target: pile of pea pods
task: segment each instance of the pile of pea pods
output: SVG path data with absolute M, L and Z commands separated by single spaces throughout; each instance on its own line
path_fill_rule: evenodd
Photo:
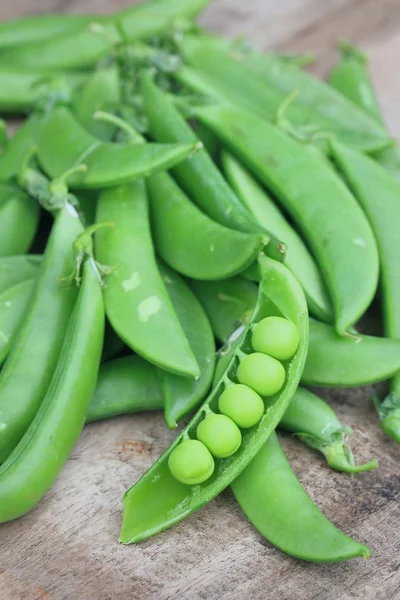
M 194 21 L 208 0 L 151 0 L 110 16 L 54 14 L 0 24 L 0 112 L 3 117 L 26 117 L 10 139 L 3 120 L 0 131 L 0 523 L 19 518 L 35 507 L 59 475 L 86 423 L 139 411 L 164 410 L 166 427 L 180 429 L 175 441 L 146 473 L 125 493 L 121 543 L 141 542 L 184 518 L 230 486 L 239 505 L 258 532 L 283 552 L 307 561 L 334 562 L 371 555 L 368 547 L 343 534 L 317 508 L 298 482 L 279 444 L 275 428 L 290 432 L 324 457 L 331 468 L 353 475 L 377 468 L 377 460 L 358 465 L 347 443 L 352 429 L 341 424 L 331 407 L 308 387 L 354 387 L 389 380 L 388 396 L 374 399 L 378 423 L 395 444 L 400 438 L 400 151 L 385 127 L 362 51 L 346 43 L 340 44 L 341 58 L 324 83 L 305 70 L 311 57 L 258 52 L 242 39 L 226 39 L 207 33 Z M 357 323 L 378 293 L 383 337 L 358 333 Z

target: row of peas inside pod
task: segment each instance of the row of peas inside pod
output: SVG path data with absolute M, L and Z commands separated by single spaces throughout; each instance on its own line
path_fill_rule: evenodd
M 214 471 L 214 457 L 221 459 L 231 456 L 238 450 L 242 442 L 242 435 L 240 430 L 254 427 L 262 418 L 264 411 L 263 397 L 274 396 L 282 387 L 286 377 L 284 361 L 289 360 L 296 353 L 299 343 L 299 335 L 296 327 L 290 320 L 272 315 L 263 319 L 253 327 L 251 342 L 254 352 L 249 354 L 241 353 L 237 376 L 238 384 L 230 381 L 218 400 L 219 415 L 206 406 L 204 419 L 197 427 L 197 439 L 186 438 L 170 454 L 168 465 L 173 476 L 180 482 L 190 485 L 200 484 L 210 478 Z

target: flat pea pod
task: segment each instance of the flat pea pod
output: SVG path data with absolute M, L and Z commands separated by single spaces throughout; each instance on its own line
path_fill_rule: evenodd
M 0 522 L 6 522 L 18 518 L 32 509 L 52 485 L 70 454 L 81 432 L 89 405 L 95 389 L 100 361 L 104 330 L 104 306 L 97 273 L 90 259 L 84 263 L 81 287 L 69 322 L 53 376 L 36 415 L 25 434 L 18 445 L 0 469 Z
M 77 212 L 68 205 L 57 214 L 49 239 L 35 286 L 27 308 L 23 322 L 19 328 L 8 358 L 0 374 L 0 394 L 1 398 L 0 417 L 0 463 L 5 461 L 25 433 L 33 419 L 43 399 L 55 369 L 67 326 L 76 298 L 76 290 L 63 287 L 58 278 L 69 274 L 72 268 L 72 244 L 77 235 L 81 233 L 82 229 Z
M 14 68 L 4 62 L 0 68 L 0 112 L 3 114 L 12 114 L 27 113 L 35 109 L 40 99 L 40 94 L 44 87 L 54 81 L 62 81 L 66 88 L 72 90 L 83 81 L 87 77 L 85 75 L 59 72 L 52 73 L 47 82 L 42 71 L 37 69 L 37 64 L 30 68 Z
M 339 336 L 333 327 L 310 319 L 310 333 L 309 350 L 302 377 L 302 384 L 326 387 L 354 387 L 371 384 L 389 379 L 400 370 L 400 340 L 363 335 L 356 333 L 345 336 Z
M 258 302 L 239 348 L 232 358 L 224 374 L 195 416 L 171 446 L 144 476 L 124 496 L 124 516 L 120 540 L 123 543 L 137 542 L 165 529 L 186 516 L 212 499 L 234 480 L 256 454 L 274 430 L 297 388 L 307 352 L 308 323 L 306 302 L 300 285 L 288 269 L 281 264 L 262 255 L 259 259 L 263 276 L 261 280 Z M 298 328 L 301 340 L 299 348 L 294 357 L 287 363 L 287 376 L 285 384 L 279 393 L 265 401 L 265 411 L 260 421 L 254 426 L 243 431 L 243 442 L 237 452 L 228 458 L 215 460 L 215 468 L 212 476 L 201 484 L 193 486 L 183 484 L 173 477 L 168 466 L 168 460 L 171 453 L 180 443 L 196 436 L 196 430 L 208 409 L 217 410 L 218 401 L 229 380 L 236 380 L 239 352 L 250 352 L 251 325 L 271 314 L 280 314 L 293 321 Z
M 183 275 L 199 280 L 219 280 L 235 275 L 253 263 L 264 246 L 264 236 L 260 233 L 247 233 L 227 228 L 214 221 L 193 204 L 170 175 L 166 173 L 161 173 L 149 178 L 146 182 L 150 200 L 151 220 L 155 246 L 158 255 L 171 267 Z
M 329 86 L 287 61 L 278 60 L 261 55 L 262 68 L 256 69 L 257 52 L 242 54 L 239 61 L 235 52 L 230 55 L 219 48 L 213 48 L 209 39 L 187 35 L 179 42 L 179 47 L 187 63 L 210 78 L 208 89 L 199 91 L 211 91 L 214 84 L 217 92 L 211 93 L 211 97 L 215 97 L 219 89 L 219 98 L 251 111 L 270 121 L 275 121 L 284 102 L 293 91 L 298 92 L 293 101 L 285 107 L 285 120 L 309 137 L 318 133 L 332 132 L 345 142 L 364 151 L 372 151 L 387 146 L 390 141 L 387 133 L 377 122 L 333 90 Z M 186 77 L 187 70 L 177 71 L 177 77 L 192 88 L 196 78 L 202 80 L 195 71 L 192 79 Z
M 97 210 L 97 222 L 115 222 L 115 229 L 103 229 L 96 234 L 96 253 L 100 262 L 115 268 L 107 279 L 107 285 L 104 291 L 106 314 L 113 328 L 120 338 L 136 352 L 154 364 L 175 373 L 195 378 L 199 376 L 199 368 L 172 304 L 156 264 L 149 223 L 148 204 L 144 181 L 138 180 L 130 184 L 104 191 L 100 194 Z
M 21 169 L 24 160 L 36 143 L 43 119 L 41 114 L 33 113 L 21 126 L 9 142 L 0 155 L 0 182 L 8 181 L 17 176 Z
M 302 239 L 292 227 L 267 193 L 241 164 L 228 152 L 224 151 L 222 155 L 222 161 L 227 178 L 229 182 L 240 199 L 261 225 L 272 230 L 285 242 L 287 249 L 285 256 L 285 265 L 298 277 L 306 296 L 310 312 L 321 320 L 329 322 L 333 322 L 333 312 L 331 302 L 315 261 Z
M 104 142 L 93 136 L 84 129 L 75 118 L 69 109 L 60 107 L 51 111 L 45 120 L 40 133 L 38 145 L 38 158 L 43 168 L 51 178 L 56 178 L 61 176 L 70 169 L 79 164 L 85 164 L 87 168 L 86 172 L 82 172 L 71 175 L 68 179 L 69 186 L 73 189 L 96 188 L 108 187 L 125 183 L 135 179 L 148 176 L 162 170 L 167 169 L 188 157 L 196 148 L 196 144 L 156 144 L 118 143 Z
M 39 205 L 24 192 L 14 185 L 4 183 L 0 184 L 0 256 L 12 256 L 18 254 L 22 254 L 28 251 L 33 241 L 38 226 L 39 220 L 40 209 Z
M 276 435 L 273 433 L 248 465 L 231 484 L 235 497 L 248 519 L 267 540 L 284 552 L 300 559 L 315 562 L 337 562 L 358 557 L 369 558 L 370 552 L 366 546 L 348 537 L 334 526 L 318 509 L 303 489 L 296 477 L 279 445 Z
M 125 414 L 129 414 L 144 411 L 162 410 L 164 406 L 164 400 L 158 375 L 157 368 L 137 355 L 119 358 L 103 363 L 100 369 L 96 388 L 86 416 L 87 423 Z
M 27 254 L 25 255 L 19 255 L 0 258 L 0 293 L 1 293 L 11 287 L 28 279 L 33 279 L 37 277 L 42 258 L 40 255 L 31 255 Z
M 366 112 L 380 124 L 386 127 L 368 68 L 366 54 L 358 48 L 347 42 L 340 42 L 339 47 L 341 54 L 341 60 L 334 67 L 327 78 L 330 85 Z M 398 142 L 393 141 L 393 145 L 383 149 L 374 153 L 374 158 L 391 173 L 393 177 L 400 181 L 400 148 Z
M 159 262 L 159 269 L 171 301 L 200 369 L 200 377 L 195 381 L 160 370 L 158 374 L 161 384 L 164 400 L 164 408 L 165 420 L 169 428 L 177 428 L 177 422 L 197 407 L 200 402 L 204 399 L 211 385 L 214 373 L 216 357 L 216 350 L 213 332 L 205 312 L 193 292 L 179 275 L 165 265 Z
M 106 110 L 110 107 L 113 108 L 121 103 L 120 82 L 119 72 L 115 65 L 104 69 L 99 69 L 93 73 L 83 86 L 77 89 L 72 102 L 72 109 L 80 124 L 92 135 L 104 141 L 110 141 L 113 137 L 116 128 L 110 123 L 93 119 L 94 115 L 97 110 Z
M 271 241 L 266 250 L 271 257 L 281 261 L 284 251 L 284 246 L 269 232 L 264 232 L 245 208 L 227 183 L 219 170 L 204 148 L 189 159 L 172 169 L 172 173 L 182 188 L 204 213 L 216 222 L 229 228 L 248 233 L 261 232 L 270 235 Z M 196 143 L 198 140 L 194 132 L 181 116 L 168 97 L 154 84 L 149 76 L 142 76 L 142 94 L 151 135 L 159 142 L 173 142 Z
M 331 407 L 320 398 L 307 389 L 299 387 L 283 416 L 279 424 L 280 429 L 293 433 L 307 445 L 321 452 L 324 456 L 329 466 L 335 470 L 350 473 L 359 473 L 371 470 L 377 467 L 377 461 L 373 460 L 363 465 L 356 465 L 350 448 L 344 441 L 344 435 L 354 433 L 350 427 L 343 427 Z
M 251 317 L 257 302 L 258 292 L 258 286 L 252 282 L 238 276 L 221 281 L 212 282 L 198 281 L 193 280 L 189 283 L 202 304 L 212 326 L 216 338 L 221 342 L 226 343 L 237 328 L 246 324 Z
M 335 317 L 335 326 L 339 334 L 344 334 L 366 310 L 374 296 L 377 287 L 379 270 L 379 259 L 376 243 L 369 222 L 349 189 L 317 150 L 300 144 L 272 125 L 249 113 L 227 106 L 200 107 L 196 112 L 197 118 L 215 132 L 248 167 L 275 195 L 284 208 L 288 211 L 307 240 L 320 268 L 333 304 Z
M 66 32 L 78 29 L 84 26 L 88 23 L 94 20 L 94 16 L 81 14 L 53 14 L 43 15 L 36 15 L 5 22 L 0 25 L 0 49 L 8 48 L 18 46 L 32 42 L 37 42 L 60 35 Z
M 34 279 L 27 279 L 16 284 L 0 293 L 0 366 L 8 355 L 17 331 L 22 319 L 31 295 L 34 284 Z
M 373 229 L 379 250 L 381 273 L 381 289 L 383 316 L 384 334 L 391 338 L 400 338 L 400 255 L 398 225 L 400 221 L 400 182 L 396 181 L 385 168 L 370 158 L 348 148 L 337 142 L 332 142 L 332 152 L 334 160 L 358 199 L 368 218 Z M 396 374 L 391 381 L 390 386 L 392 396 L 384 407 L 384 418 L 398 419 L 400 429 L 400 375 Z

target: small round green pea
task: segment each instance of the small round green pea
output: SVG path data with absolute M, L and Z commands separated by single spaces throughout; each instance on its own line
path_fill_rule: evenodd
M 252 389 L 246 385 L 238 384 L 232 384 L 227 387 L 221 395 L 219 399 L 219 409 L 222 414 L 227 416 L 241 428 L 248 428 L 253 426 L 260 421 L 264 412 L 264 404 L 262 398 Z
M 255 351 L 267 354 L 279 360 L 286 360 L 292 357 L 298 349 L 299 343 L 299 335 L 297 327 L 293 323 L 287 319 L 274 316 L 265 318 L 255 326 L 252 336 L 252 345 Z
M 193 485 L 199 484 L 210 478 L 214 470 L 214 461 L 212 455 L 204 444 L 197 440 L 190 440 L 185 440 L 174 449 L 169 456 L 168 463 L 169 468 L 173 477 L 184 484 Z
M 237 371 L 237 375 L 239 382 L 250 387 L 262 396 L 269 396 L 278 392 L 282 387 L 284 383 L 286 375 L 283 365 L 276 359 L 263 353 L 255 352 L 245 357 L 241 362 Z
M 225 458 L 230 456 L 237 451 L 241 444 L 242 438 L 240 430 L 231 418 L 222 414 L 213 414 L 206 417 L 199 425 L 197 429 L 197 438 L 206 445 L 212 455 L 218 458 Z

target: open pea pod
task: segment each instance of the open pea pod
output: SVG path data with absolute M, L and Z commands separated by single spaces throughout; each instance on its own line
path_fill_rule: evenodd
M 177 522 L 209 501 L 230 484 L 254 457 L 276 427 L 297 388 L 307 353 L 308 337 L 308 319 L 306 303 L 301 287 L 293 275 L 282 265 L 262 255 L 259 259 L 262 276 L 258 301 L 250 321 L 239 346 L 233 355 L 223 375 L 205 402 L 184 430 L 170 447 L 139 481 L 124 496 L 124 516 L 120 540 L 124 543 L 136 542 L 149 537 Z M 204 483 L 193 486 L 182 484 L 173 477 L 168 466 L 168 459 L 173 449 L 189 437 L 195 437 L 197 427 L 204 417 L 204 412 L 208 409 L 217 410 L 218 401 L 229 380 L 235 380 L 240 353 L 251 351 L 251 326 L 269 315 L 280 315 L 292 321 L 297 327 L 300 337 L 300 345 L 294 356 L 286 365 L 286 380 L 281 390 L 273 396 L 264 399 L 265 407 L 263 416 L 257 424 L 243 432 L 243 442 L 235 454 L 225 459 L 216 459 L 214 474 Z
M 10 256 L 23 253 L 29 250 L 37 230 L 39 220 L 40 208 L 38 203 L 17 187 L 13 185 L 4 183 L 0 184 L 0 256 Z
M 148 176 L 162 170 L 168 169 L 185 159 L 199 146 L 195 143 L 181 144 L 168 144 L 118 143 L 104 142 L 87 132 L 76 119 L 69 109 L 61 107 L 51 111 L 45 120 L 40 133 L 38 145 L 38 158 L 45 172 L 52 178 L 60 177 L 72 168 L 80 164 L 86 165 L 85 172 L 76 173 L 67 178 L 70 189 L 97 188 L 108 187 L 129 182 L 135 179 Z

